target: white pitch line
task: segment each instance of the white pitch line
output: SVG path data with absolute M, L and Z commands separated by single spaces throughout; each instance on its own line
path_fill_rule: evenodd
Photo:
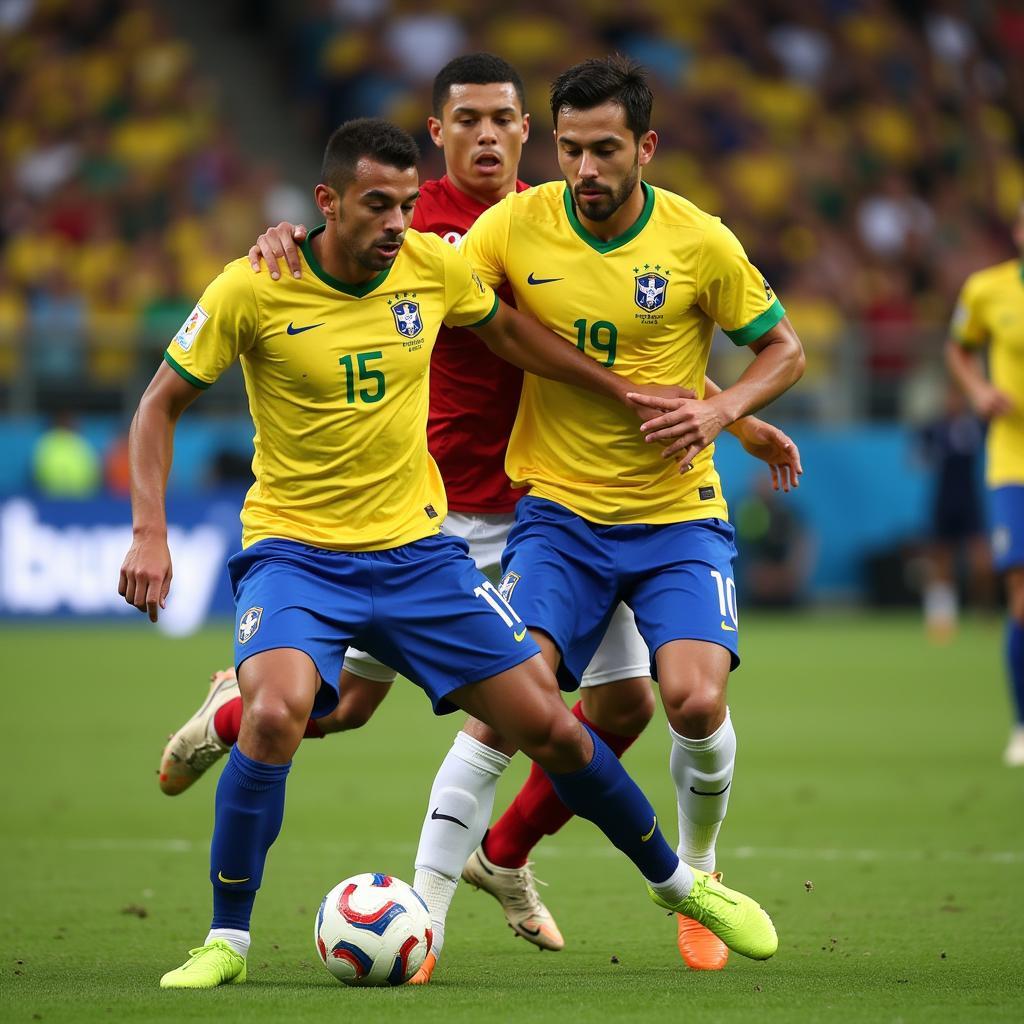
M 720 859 L 882 863 L 922 863 L 931 861 L 949 863 L 1024 864 L 1024 850 L 979 851 L 926 849 L 906 850 L 885 850 L 865 848 L 806 848 L 742 846 L 720 849 Z M 5 846 L 26 847 L 37 849 L 53 847 L 81 852 L 146 852 L 187 853 L 208 848 L 208 840 L 196 841 L 179 838 L 79 838 L 40 840 L 28 838 L 11 838 L 1 843 Z M 566 843 L 544 844 L 542 856 L 546 858 L 602 858 L 619 856 L 618 850 L 595 839 L 593 844 Z M 354 838 L 340 838 L 312 843 L 282 839 L 280 846 L 299 850 L 334 851 L 356 850 L 367 847 L 365 841 Z M 372 842 L 373 851 L 410 855 L 415 846 L 410 842 Z

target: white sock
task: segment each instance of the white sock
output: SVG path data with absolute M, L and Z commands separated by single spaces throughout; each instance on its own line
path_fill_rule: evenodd
M 686 898 L 689 894 L 693 886 L 694 876 L 689 866 L 681 860 L 676 869 L 670 877 L 662 882 L 656 884 L 648 880 L 648 884 L 655 893 L 670 903 L 677 903 Z
M 422 897 L 426 904 L 431 917 L 432 939 L 431 950 L 437 958 L 444 944 L 446 915 L 457 888 L 458 882 L 429 870 L 416 868 L 413 887 Z
M 938 628 L 955 626 L 958 618 L 958 599 L 956 589 L 951 583 L 936 581 L 930 583 L 925 587 L 923 604 L 925 620 L 928 626 Z
M 705 871 L 713 871 L 715 867 L 715 845 L 722 822 L 725 818 L 733 776 L 736 747 L 736 738 L 728 708 L 724 722 L 710 737 L 691 739 L 680 735 L 670 728 L 672 743 L 670 770 L 676 786 L 679 821 L 679 857 L 686 863 Z
M 427 904 L 433 924 L 435 954 L 439 954 L 443 944 L 446 915 L 466 861 L 482 840 L 490 821 L 498 779 L 510 762 L 509 757 L 479 742 L 463 732 L 459 732 L 435 777 L 415 859 L 415 887 Z
M 216 939 L 224 940 L 243 958 L 247 956 L 251 940 L 249 931 L 229 928 L 212 928 L 208 934 L 204 944 L 208 944 Z

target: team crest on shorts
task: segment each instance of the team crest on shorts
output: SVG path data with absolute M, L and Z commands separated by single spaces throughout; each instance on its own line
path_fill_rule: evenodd
M 415 338 L 423 329 L 423 324 L 418 303 L 406 300 L 392 304 L 391 309 L 395 320 L 396 330 L 406 338 Z
M 240 644 L 244 644 L 250 640 L 258 630 L 262 620 L 263 607 L 257 606 L 253 606 L 248 609 L 240 619 L 237 637 Z
M 517 584 L 521 579 L 520 575 L 513 571 L 508 571 L 502 578 L 499 583 L 498 592 L 507 603 L 511 598 Z
M 649 313 L 661 309 L 665 303 L 667 294 L 668 279 L 660 274 L 646 271 L 635 276 L 635 288 L 634 299 L 637 306 L 643 311 Z

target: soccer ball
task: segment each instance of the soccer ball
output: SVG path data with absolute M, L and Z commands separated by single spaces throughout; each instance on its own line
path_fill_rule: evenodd
M 314 932 L 314 941 L 320 957 L 331 974 L 344 984 L 355 986 L 391 986 L 404 984 L 423 964 L 432 946 L 431 919 L 424 900 L 405 882 L 385 874 L 365 873 L 343 880 L 324 897 L 317 914 Z

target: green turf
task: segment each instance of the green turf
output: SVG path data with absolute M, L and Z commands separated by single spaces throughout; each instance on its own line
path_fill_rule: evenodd
M 3 758 L 0 1019 L 7 1021 L 385 1021 L 404 1013 L 419 1023 L 480 1020 L 555 1021 L 987 1021 L 1024 1019 L 1024 769 L 1009 771 L 998 760 L 1008 729 L 997 621 L 970 622 L 950 648 L 928 648 L 913 617 L 759 617 L 744 620 L 744 665 L 732 681 L 732 707 L 740 738 L 739 771 L 718 860 L 729 882 L 756 895 L 772 912 L 782 939 L 779 954 L 765 965 L 734 958 L 721 974 L 690 974 L 677 961 L 672 921 L 648 904 L 633 870 L 589 824 L 575 822 L 537 851 L 536 868 L 569 946 L 560 954 L 541 954 L 509 933 L 490 897 L 461 889 L 453 906 L 443 966 L 427 989 L 349 990 L 335 984 L 316 959 L 311 940 L 313 911 L 323 893 L 348 873 L 381 869 L 411 880 L 411 861 L 429 782 L 458 720 L 434 720 L 418 691 L 402 683 L 367 730 L 304 745 L 291 776 L 284 833 L 273 850 L 255 915 L 249 984 L 204 993 L 160 992 L 156 980 L 202 938 L 208 919 L 206 848 L 211 820 L 211 780 L 173 801 L 159 794 L 153 772 L 165 734 L 191 711 L 205 688 L 204 675 L 230 657 L 228 626 L 175 642 L 141 627 L 2 628 L 6 722 Z M 626 760 L 668 823 L 675 822 L 663 720 L 658 720 Z M 500 806 L 523 776 L 518 763 L 498 794 Z

